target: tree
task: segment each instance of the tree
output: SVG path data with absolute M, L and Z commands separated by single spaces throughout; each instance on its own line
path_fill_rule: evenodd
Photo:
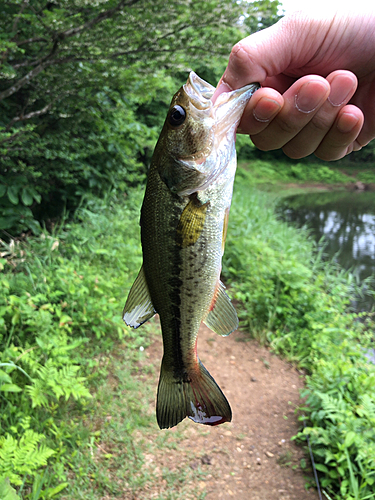
M 251 34 L 252 33 L 267 28 L 274 24 L 283 16 L 282 11 L 282 3 L 278 0 L 258 0 L 251 3 L 247 15 L 244 20 L 244 24 Z
M 242 37 L 240 19 L 247 16 L 248 2 L 232 0 L 153 0 L 16 0 L 12 2 L 0 0 L 0 59 L 2 64 L 0 74 L 0 211 L 0 229 L 24 230 L 30 228 L 35 232 L 39 229 L 34 217 L 40 220 L 58 215 L 63 205 L 73 209 L 84 192 L 91 191 L 99 194 L 114 185 L 123 190 L 141 179 L 147 169 L 143 163 L 156 139 L 156 130 L 173 93 L 186 78 L 188 70 L 198 68 L 203 77 L 219 78 L 232 45 Z

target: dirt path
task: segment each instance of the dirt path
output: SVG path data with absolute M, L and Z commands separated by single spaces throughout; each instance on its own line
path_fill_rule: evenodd
M 318 498 L 316 489 L 305 490 L 306 482 L 313 483 L 308 458 L 302 449 L 289 440 L 297 432 L 300 425 L 294 413 L 295 406 L 299 404 L 299 390 L 303 384 L 301 376 L 295 369 L 252 340 L 248 341 L 242 333 L 236 332 L 226 338 L 221 338 L 202 325 L 199 335 L 198 346 L 199 357 L 221 387 L 232 407 L 233 421 L 216 427 L 197 425 L 187 419 L 173 429 L 164 432 L 166 441 L 179 433 L 178 448 L 146 456 L 146 467 L 162 478 L 161 470 L 179 471 L 185 468 L 202 470 L 201 478 L 196 485 L 191 485 L 198 492 L 206 494 L 205 500 L 227 499 L 252 500 L 312 500 Z M 147 362 L 153 363 L 156 368 L 152 382 L 156 386 L 162 350 L 160 338 L 146 350 Z M 142 499 L 167 498 L 168 485 L 161 479 L 159 484 L 142 493 Z M 301 463 L 307 463 L 307 470 L 301 469 Z M 149 436 L 150 442 L 157 437 Z

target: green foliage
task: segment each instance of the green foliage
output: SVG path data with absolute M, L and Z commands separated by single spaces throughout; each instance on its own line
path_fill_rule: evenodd
M 8 479 L 7 479 L 0 481 L 0 498 L 3 500 L 19 500 L 19 496 L 17 495 L 15 490 L 10 485 L 10 483 Z
M 304 440 L 309 436 L 322 485 L 332 498 L 364 500 L 374 498 L 375 462 L 375 366 L 367 361 L 366 354 L 371 348 L 374 325 L 370 317 L 348 313 L 353 286 L 352 277 L 331 263 L 324 263 L 307 233 L 288 226 L 277 219 L 269 196 L 250 190 L 248 181 L 252 174 L 240 170 L 237 178 L 224 259 L 223 274 L 231 286 L 233 298 L 241 301 L 244 307 L 241 316 L 244 325 L 262 342 L 270 341 L 272 348 L 307 370 L 306 387 L 302 394 L 306 401 L 303 410 L 310 424 L 297 437 Z
M 290 173 L 289 175 L 299 181 L 319 182 L 330 183 L 334 183 L 345 182 L 348 180 L 347 177 L 340 172 L 333 169 L 327 166 L 321 165 L 317 166 L 313 169 L 308 169 L 305 165 L 300 163 L 290 165 Z
M 283 16 L 278 13 L 282 8 L 282 3 L 278 0 L 258 0 L 251 3 L 250 8 L 244 21 L 244 24 L 251 34 L 252 33 L 269 27 L 278 21 Z
M 7 479 L 14 485 L 22 485 L 22 478 L 24 474 L 32 475 L 41 467 L 46 465 L 48 460 L 55 452 L 45 445 L 41 443 L 45 438 L 43 435 L 39 434 L 28 428 L 29 422 L 23 422 L 24 431 L 21 436 L 14 437 L 9 434 L 0 437 L 0 481 Z
M 0 42 L 2 69 L 0 73 L 0 158 L 0 229 L 10 230 L 14 234 L 29 230 L 36 234 L 40 232 L 38 221 L 57 218 L 65 206 L 69 210 L 76 208 L 82 195 L 88 192 L 101 195 L 114 186 L 124 190 L 143 181 L 150 156 L 171 97 L 185 80 L 191 67 L 217 80 L 225 66 L 226 58 L 233 43 L 243 36 L 238 20 L 249 8 L 249 3 L 223 0 L 193 2 L 136 0 L 106 0 L 98 2 L 71 0 L 48 2 L 0 1 L 0 24 L 2 35 Z
M 323 165 L 316 162 L 299 162 L 284 158 L 280 161 L 275 161 L 256 159 L 250 161 L 241 159 L 240 164 L 243 168 L 252 173 L 252 183 L 277 183 L 282 182 L 305 183 L 345 184 L 359 180 L 365 181 L 366 175 L 369 183 L 375 176 L 375 170 L 361 170 L 351 171 L 348 169 L 341 169 L 337 168 L 336 164 L 327 164 Z M 245 157 L 250 147 L 243 138 L 240 144 L 241 158 Z
M 99 363 L 92 356 L 97 340 L 105 344 L 117 338 L 126 338 L 130 347 L 132 336 L 122 323 L 120 312 L 128 290 L 140 266 L 140 250 L 138 234 L 139 207 L 141 199 L 140 192 L 132 192 L 120 206 L 114 195 L 100 202 L 96 199 L 88 200 L 76 215 L 76 221 L 64 227 L 56 227 L 53 235 L 45 232 L 25 243 L 21 241 L 2 242 L 0 267 L 0 409 L 2 416 L 0 431 L 0 478 L 8 477 L 11 483 L 17 486 L 34 481 L 30 498 L 51 498 L 65 482 L 66 475 L 57 467 L 52 477 L 52 483 L 43 485 L 41 472 L 46 465 L 55 463 L 63 465 L 68 459 L 77 425 L 73 417 L 79 406 L 86 407 L 90 402 L 89 382 L 94 380 Z
M 333 162 L 325 162 L 312 155 L 299 160 L 292 160 L 285 155 L 282 150 L 268 151 L 260 151 L 251 143 L 246 135 L 237 135 L 236 147 L 240 166 L 252 173 L 252 183 L 262 183 L 277 184 L 281 182 L 304 183 L 345 184 L 359 182 L 375 184 L 375 165 L 374 161 L 375 141 L 372 141 L 359 152 L 354 152 L 340 160 Z

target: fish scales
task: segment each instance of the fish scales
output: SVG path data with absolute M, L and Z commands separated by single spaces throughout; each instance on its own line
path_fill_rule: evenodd
M 239 326 L 237 316 L 220 280 L 221 263 L 236 166 L 234 143 L 235 130 L 247 101 L 259 85 L 253 84 L 220 97 L 214 106 L 210 100 L 215 89 L 192 72 L 187 82 L 174 96 L 151 162 L 141 214 L 141 236 L 143 256 L 143 266 L 129 294 L 124 311 L 124 321 L 135 329 L 157 312 L 160 316 L 164 350 L 157 396 L 157 420 L 161 428 L 170 428 L 187 416 L 199 423 L 214 425 L 231 420 L 231 409 L 224 395 L 212 377 L 199 360 L 196 347 L 198 331 L 202 321 L 219 334 L 227 335 Z

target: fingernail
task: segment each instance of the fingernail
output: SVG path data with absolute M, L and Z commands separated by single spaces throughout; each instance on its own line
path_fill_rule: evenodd
M 353 79 L 347 76 L 347 82 L 343 81 L 343 77 L 341 76 L 333 79 L 330 85 L 331 85 L 330 96 L 329 94 L 328 101 L 334 106 L 341 106 L 347 99 L 353 88 Z
M 303 113 L 310 113 L 314 111 L 318 106 L 321 102 L 323 98 L 322 93 L 323 84 L 319 81 L 312 81 L 302 85 L 302 86 L 295 97 L 295 104 L 298 110 Z
M 214 104 L 219 96 L 223 93 L 229 92 L 233 90 L 234 89 L 231 89 L 229 85 L 222 81 L 217 87 L 211 99 L 212 103 Z
M 351 132 L 358 122 L 358 118 L 355 114 L 345 112 L 341 114 L 337 123 L 337 128 L 340 132 L 345 134 Z
M 281 107 L 277 101 L 264 97 L 262 97 L 258 102 L 255 107 L 253 111 L 253 115 L 256 120 L 260 122 L 268 122 L 273 116 L 277 114 Z
M 231 92 L 233 90 L 228 84 L 223 81 L 219 84 L 219 85 L 216 90 L 216 92 L 224 93 L 225 92 Z

